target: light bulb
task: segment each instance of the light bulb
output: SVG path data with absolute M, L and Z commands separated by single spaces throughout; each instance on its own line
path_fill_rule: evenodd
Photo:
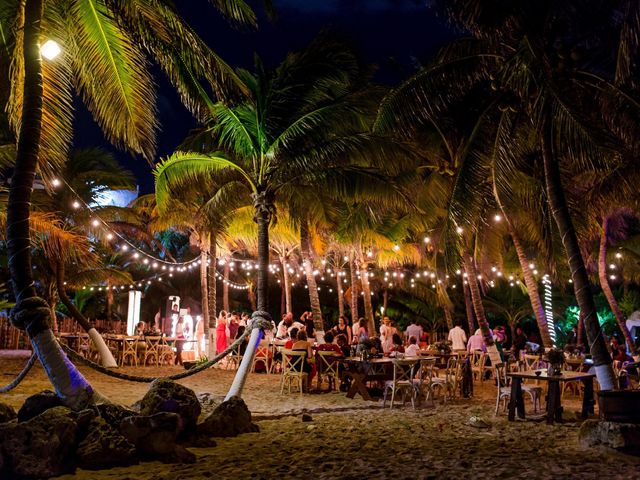
M 41 47 L 41 55 L 48 60 L 53 60 L 61 53 L 61 49 L 57 42 L 53 40 L 47 40 Z

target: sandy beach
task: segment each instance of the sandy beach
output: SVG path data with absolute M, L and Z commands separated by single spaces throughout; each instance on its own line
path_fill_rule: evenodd
M 243 396 L 261 432 L 228 439 L 218 439 L 215 448 L 192 448 L 198 459 L 194 465 L 169 465 L 153 462 L 103 471 L 79 471 L 58 478 L 162 480 L 177 479 L 241 479 L 304 478 L 333 479 L 392 478 L 396 479 L 511 478 L 516 477 L 542 479 L 579 478 L 640 478 L 640 463 L 637 458 L 602 449 L 582 450 L 577 441 L 579 398 L 569 395 L 564 398 L 565 424 L 550 426 L 539 420 L 508 422 L 505 412 L 494 418 L 495 388 L 493 382 L 476 383 L 474 398 L 419 406 L 414 412 L 409 403 L 403 407 L 382 409 L 382 402 L 366 402 L 358 397 L 350 401 L 344 393 L 298 394 L 280 394 L 279 375 L 250 374 Z M 203 416 L 225 395 L 235 371 L 213 368 L 179 382 L 200 394 L 208 393 L 209 402 L 205 402 Z M 113 379 L 85 367 L 80 368 L 96 389 L 116 402 L 129 405 L 140 399 L 149 385 Z M 38 364 L 16 390 L 0 396 L 0 401 L 18 408 L 27 396 L 51 387 L 42 369 Z M 2 385 L 10 381 L 21 368 L 30 352 L 0 352 Z M 152 376 L 178 373 L 181 367 L 122 368 L 123 371 Z M 489 428 L 478 428 L 468 423 L 471 416 L 480 416 L 489 424 Z M 311 413 L 312 422 L 302 422 L 301 413 Z

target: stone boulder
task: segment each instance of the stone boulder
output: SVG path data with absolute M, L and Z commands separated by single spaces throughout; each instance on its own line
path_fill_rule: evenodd
M 596 420 L 585 420 L 580 428 L 578 437 L 581 447 L 588 447 L 603 446 L 628 453 L 632 453 L 636 454 L 640 453 L 640 424 L 633 424 Z
M 39 415 L 28 420 L 18 423 L 13 422 L 0 425 L 0 456 L 2 457 L 3 469 L 0 473 L 0 478 L 14 478 L 18 477 L 37 478 L 45 478 L 75 471 L 74 449 L 76 442 L 76 435 L 77 427 L 75 419 L 75 414 L 65 407 L 55 407 L 48 409 Z
M 138 412 L 132 410 L 120 405 L 112 403 L 105 403 L 94 406 L 100 416 L 111 426 L 118 429 L 121 422 L 125 418 L 137 415 Z
M 17 415 L 14 409 L 9 405 L 0 402 L 0 424 L 3 423 L 9 422 L 17 418 Z
M 182 428 L 182 418 L 176 413 L 161 412 L 148 416 L 134 416 L 123 419 L 120 425 L 120 433 L 135 446 L 139 454 L 143 456 L 157 459 L 166 462 L 191 463 L 195 461 L 195 455 L 175 443 Z
M 92 470 L 106 469 L 121 466 L 125 466 L 137 463 L 136 447 L 131 443 L 101 417 L 95 417 L 89 424 L 87 433 L 83 440 L 79 443 L 76 453 L 78 466 L 85 469 Z
M 47 410 L 55 407 L 62 406 L 62 401 L 54 392 L 47 390 L 44 391 L 27 398 L 21 407 L 18 412 L 18 421 L 23 422 L 39 415 Z
M 251 422 L 251 414 L 243 400 L 238 397 L 233 397 L 218 406 L 197 428 L 198 435 L 205 435 L 215 437 L 233 437 L 244 433 L 259 432 L 259 427 Z
M 140 414 L 144 416 L 150 416 L 161 412 L 176 413 L 182 418 L 181 430 L 193 431 L 201 411 L 201 407 L 197 397 L 194 391 L 169 379 L 157 379 L 151 385 L 149 390 L 143 398 L 141 402 Z

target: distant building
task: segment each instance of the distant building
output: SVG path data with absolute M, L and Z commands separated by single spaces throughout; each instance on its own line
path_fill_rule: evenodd
M 109 206 L 125 207 L 138 197 L 139 187 L 136 187 L 136 190 L 107 190 L 96 195 L 96 201 L 90 207 L 100 206 L 102 207 Z

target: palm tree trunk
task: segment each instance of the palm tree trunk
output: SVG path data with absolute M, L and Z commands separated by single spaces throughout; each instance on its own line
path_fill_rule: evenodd
M 622 333 L 629 349 L 633 356 L 637 356 L 637 351 L 629 331 L 626 326 L 624 315 L 620 309 L 616 299 L 612 291 L 607 278 L 606 265 L 606 259 L 609 224 L 609 216 L 604 216 L 602 223 L 602 229 L 600 243 L 600 248 L 598 266 L 598 271 L 601 288 L 609 304 L 611 309 L 615 316 L 618 326 Z
M 42 61 L 40 55 L 40 39 L 43 8 L 43 0 L 24 0 L 23 54 L 24 58 L 24 78 L 23 101 L 15 165 L 10 187 L 7 208 L 7 236 L 8 262 L 16 304 L 11 313 L 11 321 L 14 326 L 27 331 L 34 350 L 43 366 L 57 394 L 65 405 L 75 410 L 85 409 L 93 394 L 93 389 L 62 351 L 49 326 L 49 310 L 46 301 L 37 297 L 32 275 L 29 222 L 31 197 L 39 153 L 42 124 L 43 91 L 42 72 Z
M 549 120 L 542 125 L 541 145 L 543 160 L 545 181 L 548 201 L 568 258 L 576 298 L 580 309 L 584 316 L 584 325 L 591 352 L 598 381 L 602 390 L 615 390 L 615 377 L 612 367 L 612 360 L 607 350 L 604 338 L 597 317 L 596 309 L 589 280 L 575 230 L 564 195 L 558 162 L 553 156 L 552 148 L 553 134 Z
M 344 295 L 342 283 L 342 279 L 339 275 L 339 271 L 336 271 L 336 289 L 338 298 L 338 302 L 339 316 L 344 316 L 345 312 L 344 311 Z
M 387 308 L 388 306 L 389 294 L 388 289 L 385 287 L 383 289 L 383 309 L 386 315 Z
M 576 344 L 579 346 L 584 346 L 584 338 L 583 340 L 584 332 L 584 327 L 583 316 L 582 312 L 579 312 L 577 330 L 577 337 Z
M 236 396 L 240 397 L 255 356 L 256 350 L 264 334 L 264 330 L 271 321 L 271 317 L 267 311 L 268 305 L 268 276 L 269 254 L 270 247 L 269 242 L 269 226 L 275 210 L 273 193 L 267 191 L 251 194 L 255 210 L 254 219 L 257 223 L 258 243 L 257 306 L 253 307 L 254 311 L 252 318 L 252 329 L 244 356 L 224 401 Z M 253 288 L 249 287 L 249 298 L 252 298 Z
M 475 266 L 474 260 L 472 255 L 467 253 L 463 257 L 464 268 L 466 273 L 474 312 L 483 336 L 484 338 L 485 345 L 490 346 L 494 345 L 493 336 L 486 318 L 478 283 L 477 272 Z
M 352 322 L 355 322 L 359 320 L 358 305 L 358 283 L 357 278 L 356 265 L 354 257 L 352 253 L 350 253 L 349 258 L 349 264 L 351 280 L 351 306 L 350 304 L 352 318 Z
M 473 307 L 470 289 L 467 281 L 466 285 L 463 280 L 463 288 L 465 304 L 465 309 L 468 322 L 469 332 L 469 336 L 473 335 L 476 329 L 475 324 L 475 316 L 473 311 Z
M 503 210 L 503 216 L 505 217 L 508 227 L 517 255 L 520 264 L 531 305 L 536 319 L 542 341 L 543 347 L 548 348 L 553 347 L 547 323 L 544 309 L 537 286 L 537 282 L 529 266 L 529 262 L 525 255 L 524 250 L 516 233 L 511 223 L 508 219 Z
M 205 336 L 208 336 L 209 330 L 209 307 L 208 302 L 209 298 L 208 277 L 207 272 L 209 255 L 208 254 L 208 245 L 203 244 L 200 259 L 200 276 L 201 298 L 201 308 L 204 331 Z
M 102 366 L 110 368 L 117 367 L 117 363 L 114 358 L 112 353 L 107 346 L 103 338 L 90 322 L 76 307 L 67 295 L 64 283 L 65 271 L 63 262 L 57 261 L 55 266 L 56 274 L 56 285 L 59 297 L 61 301 L 67 308 L 70 314 L 83 329 L 87 332 L 94 344 L 100 356 Z
M 308 288 L 311 308 L 313 314 L 314 326 L 317 338 L 324 339 L 324 326 L 317 286 L 313 272 L 313 265 L 311 255 L 309 227 L 307 218 L 303 213 L 300 223 L 300 246 Z
M 217 280 L 216 276 L 217 266 L 217 253 L 216 234 L 211 235 L 212 240 L 209 249 L 209 255 L 210 263 L 208 266 L 208 283 L 207 281 L 208 289 L 208 326 L 209 330 L 215 330 L 215 320 L 217 317 Z
M 112 320 L 112 315 L 113 297 L 114 299 L 112 286 L 110 280 L 107 280 L 106 289 L 106 296 L 105 294 L 106 302 L 106 320 L 111 323 Z
M 229 312 L 229 283 L 230 268 L 229 261 L 224 263 L 223 272 L 223 311 Z
M 450 307 L 448 306 L 443 306 L 443 309 L 447 327 L 450 330 L 454 328 L 454 325 L 452 312 Z
M 291 285 L 291 281 L 288 270 L 286 264 L 286 257 L 282 256 L 281 255 L 280 260 L 282 266 L 284 286 L 285 304 L 285 311 L 281 313 L 292 312 Z

